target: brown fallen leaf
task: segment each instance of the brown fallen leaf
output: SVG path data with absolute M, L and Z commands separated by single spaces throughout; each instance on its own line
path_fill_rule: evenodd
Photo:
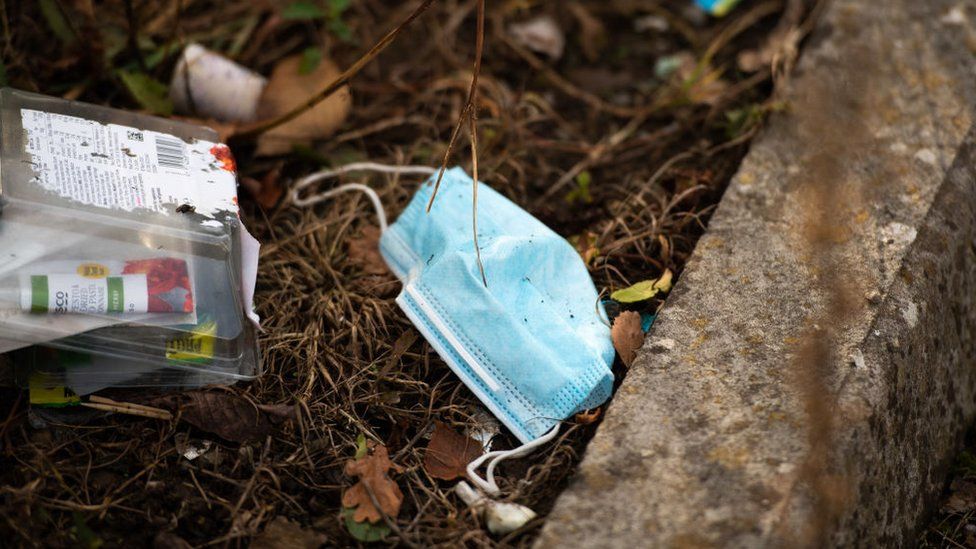
M 642 330 L 642 324 L 640 314 L 633 311 L 625 311 L 616 317 L 612 326 L 611 333 L 612 341 L 617 352 L 625 366 L 630 367 L 636 357 L 637 350 L 642 346 L 645 336 Z
M 278 516 L 266 526 L 265 530 L 255 538 L 249 546 L 253 549 L 316 549 L 325 543 L 327 538 L 324 534 L 304 529 L 298 524 L 282 516 Z
M 300 416 L 301 412 L 300 406 L 293 404 L 260 404 L 256 407 L 268 416 L 272 423 L 278 424 L 287 421 L 298 420 Z
M 434 432 L 428 445 L 423 464 L 424 468 L 430 476 L 447 481 L 465 477 L 467 464 L 483 454 L 483 445 L 469 437 L 456 432 L 441 422 L 436 422 Z
M 284 59 L 275 66 L 260 100 L 257 111 L 258 120 L 270 120 L 282 116 L 300 105 L 325 87 L 341 74 L 339 69 L 330 59 L 323 59 L 314 70 L 306 74 L 299 73 L 303 55 L 299 54 Z M 351 108 L 351 95 L 348 87 L 344 86 L 328 98 L 302 113 L 296 118 L 264 133 L 257 140 L 256 156 L 266 156 L 289 153 L 296 144 L 308 144 L 317 139 L 328 137 L 342 125 Z
M 282 163 L 278 163 L 275 167 L 267 172 L 260 180 L 250 177 L 244 177 L 240 178 L 240 183 L 248 192 L 260 206 L 266 210 L 272 209 L 280 202 L 285 190 L 280 180 Z
M 584 411 L 576 414 L 575 419 L 576 423 L 583 425 L 589 425 L 597 421 L 602 415 L 602 408 L 596 408 Z
M 391 469 L 400 470 L 389 459 L 386 446 L 376 445 L 363 457 L 347 462 L 345 469 L 347 475 L 360 478 L 358 482 L 343 493 L 342 498 L 343 507 L 355 508 L 353 521 L 375 523 L 382 520 L 384 514 L 392 518 L 398 515 L 403 499 L 403 495 L 396 483 L 389 478 L 387 474 Z M 373 502 L 373 496 L 379 506 L 379 510 Z
M 274 432 L 274 425 L 265 413 L 249 401 L 239 396 L 230 393 L 199 391 L 193 391 L 174 397 L 165 397 L 157 402 L 164 405 L 168 403 L 170 408 L 179 408 L 182 420 L 204 431 L 212 433 L 228 441 L 243 443 L 262 440 Z
M 384 274 L 388 272 L 388 268 L 379 251 L 379 240 L 381 235 L 378 227 L 372 226 L 367 226 L 361 232 L 361 236 L 350 240 L 348 246 L 348 253 L 350 261 L 360 266 L 366 274 L 375 275 Z

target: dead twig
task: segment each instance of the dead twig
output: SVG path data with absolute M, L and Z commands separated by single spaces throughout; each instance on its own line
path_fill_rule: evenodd
M 319 103 L 325 100 L 345 85 L 395 40 L 399 33 L 431 6 L 434 0 L 425 0 L 404 20 L 387 34 L 368 51 L 322 90 L 292 110 L 274 119 L 263 121 L 259 121 L 243 127 L 231 138 L 235 141 L 240 141 L 252 139 L 270 130 L 280 126 L 296 118 Z

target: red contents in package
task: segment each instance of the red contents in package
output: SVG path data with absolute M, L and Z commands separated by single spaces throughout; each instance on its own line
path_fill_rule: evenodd
M 145 274 L 148 282 L 148 312 L 159 313 L 172 313 L 176 312 L 191 313 L 194 309 L 194 304 L 187 263 L 183 260 L 171 258 L 154 259 L 131 261 L 127 261 L 122 274 Z

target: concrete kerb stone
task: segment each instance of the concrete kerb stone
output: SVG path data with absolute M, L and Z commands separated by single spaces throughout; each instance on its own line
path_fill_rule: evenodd
M 816 29 L 785 95 L 789 110 L 774 117 L 743 163 L 585 454 L 579 472 L 557 502 L 536 545 L 540 547 L 682 547 L 717 546 L 908 545 L 944 484 L 945 472 L 976 412 L 976 178 L 972 109 L 976 102 L 976 75 L 970 26 L 947 16 L 960 2 L 835 0 Z M 976 15 L 976 1 L 961 6 Z

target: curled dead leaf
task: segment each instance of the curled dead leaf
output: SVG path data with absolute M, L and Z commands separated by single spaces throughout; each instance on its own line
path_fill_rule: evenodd
M 325 87 L 340 75 L 340 69 L 329 59 L 323 59 L 313 71 L 301 74 L 302 55 L 298 54 L 284 59 L 275 66 L 261 97 L 257 111 L 259 120 L 269 120 L 282 116 L 300 105 Z M 315 140 L 327 137 L 335 132 L 343 123 L 351 108 L 351 93 L 346 85 L 296 118 L 264 133 L 258 138 L 256 156 L 268 156 L 290 152 L 295 145 L 308 144 Z
M 384 514 L 390 517 L 397 517 L 403 499 L 403 495 L 396 483 L 389 478 L 387 473 L 392 469 L 399 470 L 389 459 L 387 448 L 382 445 L 376 445 L 362 457 L 348 461 L 344 469 L 347 475 L 360 478 L 358 482 L 343 493 L 342 498 L 343 506 L 355 509 L 353 516 L 353 521 L 375 523 L 381 521 Z
M 463 478 L 466 474 L 466 467 L 472 461 L 483 454 L 483 444 L 467 436 L 456 432 L 441 422 L 436 422 L 434 432 L 428 445 L 423 464 L 425 469 L 432 477 L 444 480 L 453 480 L 457 478 Z
M 622 361 L 627 367 L 631 366 L 636 357 L 637 351 L 642 345 L 645 337 L 642 327 L 641 317 L 639 313 L 632 311 L 626 311 L 618 315 L 614 321 L 611 330 L 611 337 L 615 348 Z
M 602 415 L 602 408 L 596 408 L 584 411 L 576 414 L 575 419 L 576 423 L 583 425 L 589 425 L 595 423 Z
M 243 443 L 258 441 L 275 432 L 274 422 L 269 417 L 267 412 L 246 399 L 232 393 L 201 391 L 193 391 L 177 396 L 164 397 L 153 402 L 171 409 L 178 408 L 182 420 L 204 431 L 215 434 L 228 441 Z

